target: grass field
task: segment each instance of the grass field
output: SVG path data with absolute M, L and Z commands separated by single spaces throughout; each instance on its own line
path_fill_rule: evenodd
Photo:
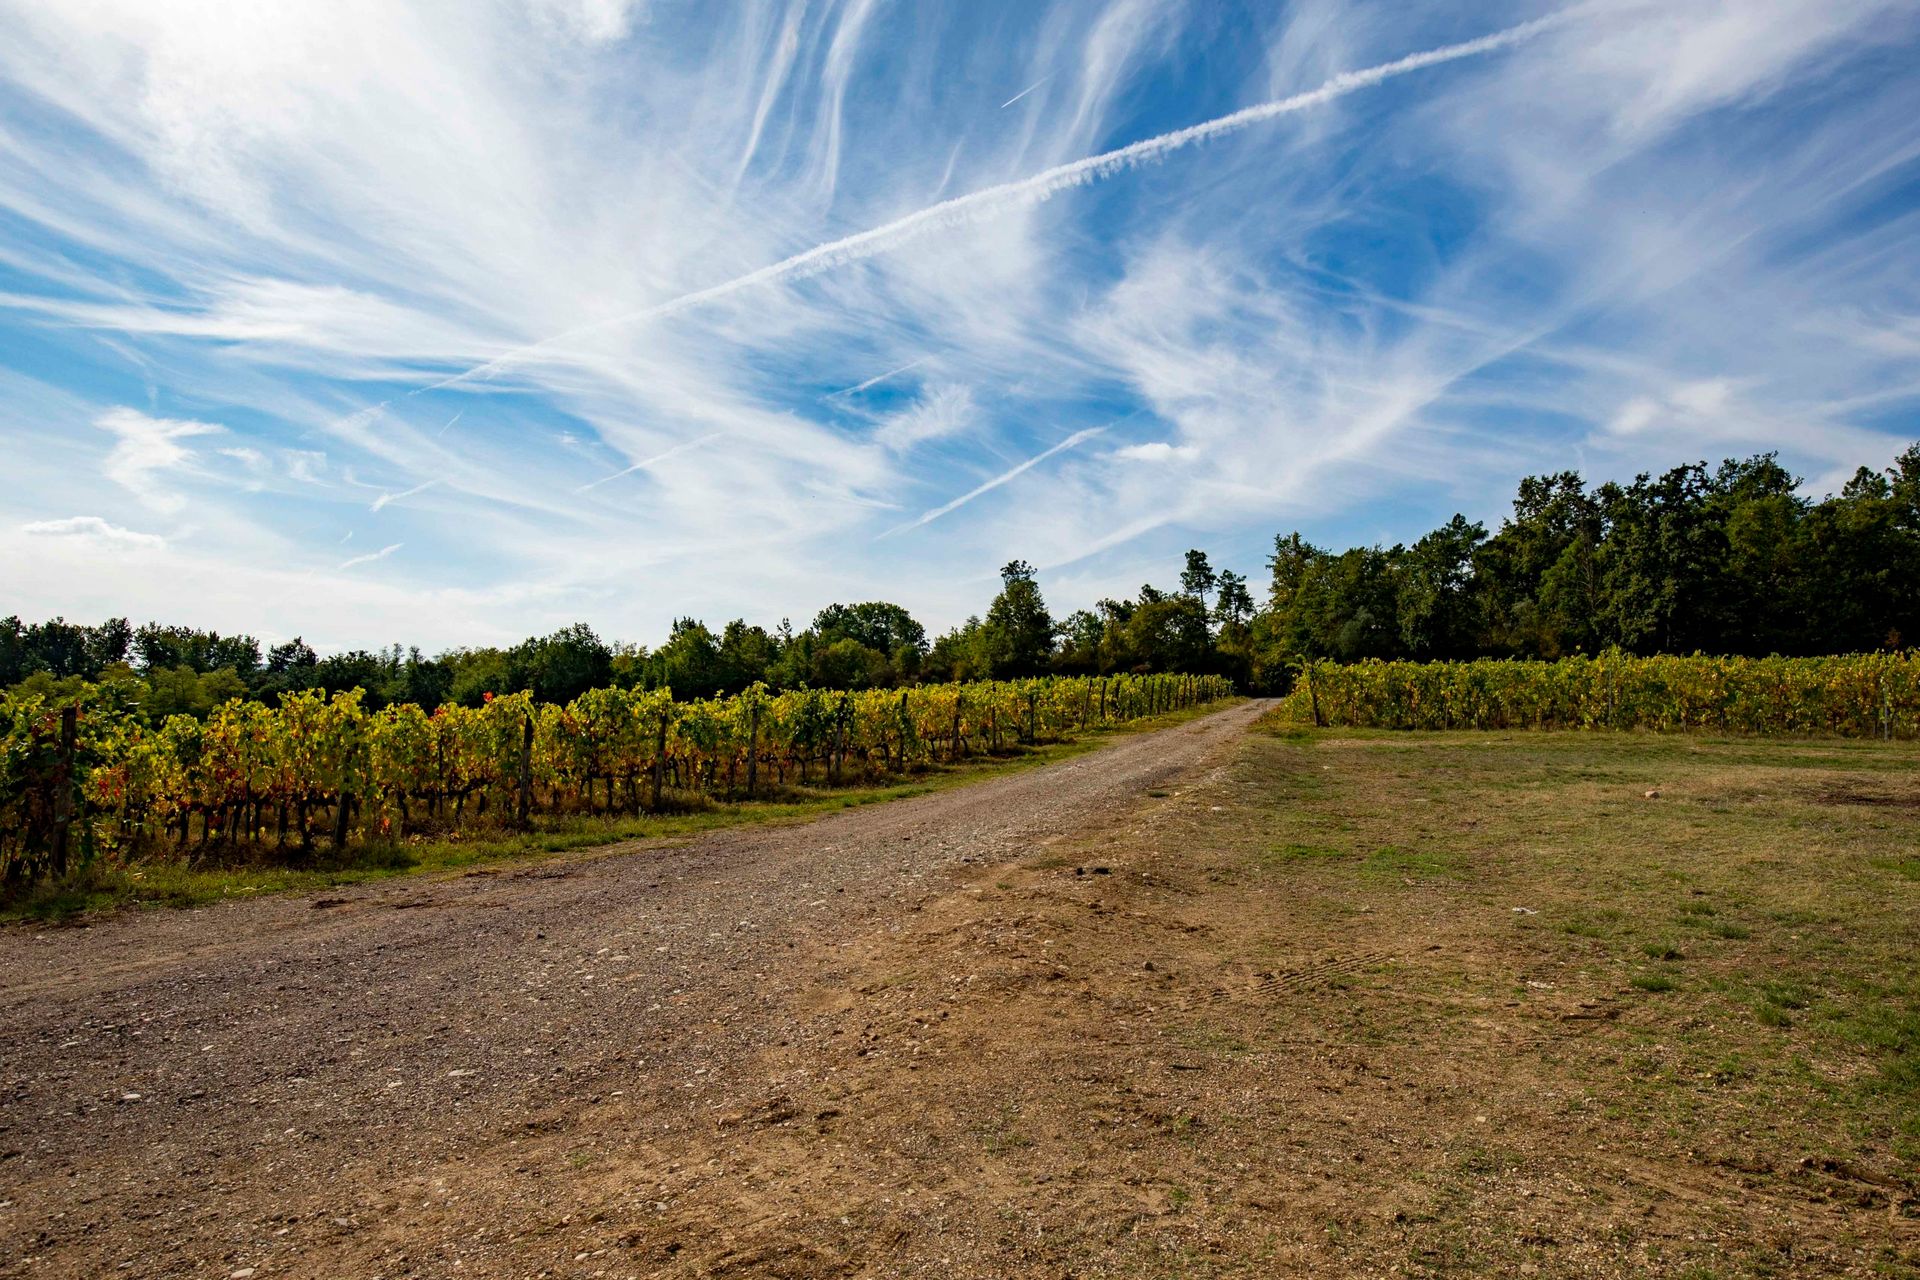
M 1542 975 L 1626 1002 L 1634 1013 L 1608 1110 L 1672 1131 L 1720 1116 L 1799 1143 L 1814 1158 L 1848 1158 L 1873 1151 L 1920 1165 L 1920 752 L 1910 745 L 1601 734 L 1362 734 L 1281 730 L 1266 805 L 1266 845 L 1254 855 L 1261 874 L 1284 878 L 1325 903 L 1401 912 L 1430 895 L 1462 915 L 1461 958 L 1477 955 L 1476 941 L 1527 963 L 1510 976 L 1469 964 L 1437 980 L 1485 999 L 1531 997 Z
M 823 1081 L 791 1096 L 791 1109 L 834 1120 L 689 1137 L 674 1159 L 723 1161 L 729 1176 L 661 1230 L 713 1231 L 819 1204 L 838 1216 L 752 1238 L 774 1251 L 816 1245 L 837 1258 L 884 1258 L 911 1275 L 966 1256 L 954 1274 L 1502 1276 L 1920 1276 L 1920 782 L 1911 745 L 1583 733 L 1419 734 L 1268 727 L 1199 779 L 1150 791 L 1114 824 L 972 872 L 964 886 L 835 955 L 828 974 L 794 994 L 814 1029 L 749 1069 L 755 1079 Z M 834 1052 L 843 1029 L 862 1029 L 854 1057 Z
M 1276 1005 L 1204 1001 L 1186 1030 L 1194 1053 L 1251 1070 L 1322 1052 L 1349 1067 L 1336 1092 L 1350 1111 L 1335 1180 L 1348 1189 L 1313 1253 L 1345 1267 L 1370 1248 L 1398 1249 L 1407 1270 L 1690 1275 L 1920 1274 L 1920 756 L 1911 745 L 1612 734 L 1368 733 L 1269 726 L 1218 799 L 1184 822 L 1220 917 L 1203 961 L 1233 972 L 1304 973 L 1299 994 Z

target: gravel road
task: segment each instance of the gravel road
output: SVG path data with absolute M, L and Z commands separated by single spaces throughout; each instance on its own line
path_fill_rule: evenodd
M 837 948 L 889 926 L 951 886 L 962 864 L 1003 861 L 1058 837 L 1085 835 L 1131 810 L 1145 790 L 1178 781 L 1227 751 L 1264 706 L 1249 702 L 1175 728 L 1127 737 L 1065 762 L 923 797 L 844 812 L 803 826 L 747 828 L 606 856 L 180 911 L 122 915 L 88 927 L 0 929 L 0 1276 L 250 1276 L 595 1274 L 594 1259 L 569 1252 L 562 1229 L 593 1172 L 515 1167 L 512 1149 L 524 1134 L 592 1112 L 653 1133 L 766 1091 L 739 1077 L 761 1049 L 785 1042 L 784 991 L 832 972 Z

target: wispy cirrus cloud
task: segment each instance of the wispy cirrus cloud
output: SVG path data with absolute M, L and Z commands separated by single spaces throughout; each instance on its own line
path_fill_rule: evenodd
M 194 454 L 184 442 L 194 437 L 221 433 L 220 425 L 191 420 L 156 418 L 123 406 L 100 415 L 93 424 L 114 436 L 116 441 L 103 462 L 104 474 L 155 510 L 172 514 L 185 506 L 186 497 L 171 486 L 170 474 L 188 465 Z
M 653 304 L 643 309 L 580 326 L 508 353 L 432 385 L 435 390 L 460 384 L 470 378 L 491 376 L 529 358 L 609 326 L 659 320 L 754 289 L 798 279 L 894 251 L 920 238 L 1014 209 L 1045 202 L 1064 191 L 1106 179 L 1196 145 L 1328 103 L 1404 75 L 1504 49 L 1568 24 L 1569 17 L 1555 14 L 1478 37 L 1411 54 L 1361 70 L 1339 73 L 1315 88 L 1048 168 L 1029 176 L 951 197 L 874 227 L 819 244 L 751 272 Z
M 515 637 L 584 616 L 614 635 L 656 638 L 673 615 L 804 617 L 831 597 L 898 598 L 939 625 L 978 609 L 994 566 L 1018 555 L 1048 566 L 1066 607 L 1120 589 L 1193 542 L 1254 573 L 1265 541 L 1297 523 L 1324 540 L 1406 537 L 1457 506 L 1491 519 L 1522 467 L 1625 473 L 1703 452 L 1777 448 L 1815 484 L 1892 455 L 1920 403 L 1920 265 L 1912 248 L 1920 86 L 1897 71 L 1920 45 L 1911 6 L 1862 0 L 1420 6 L 1301 0 L 1222 30 L 1202 5 L 1114 0 L 1048 6 L 742 2 L 723 24 L 676 0 L 484 0 L 454 9 L 351 1 L 319 7 L 0 1 L 0 334 L 0 438 L 18 475 L 0 529 L 91 516 L 129 534 L 165 517 L 138 573 L 121 568 L 108 535 L 34 535 L 18 608 L 149 612 L 312 639 L 315 582 L 344 601 L 339 643 Z M 375 575 L 340 569 L 335 550 L 373 506 L 408 551 Z
M 977 420 L 977 411 L 970 389 L 962 385 L 941 383 L 927 387 L 913 404 L 882 419 L 873 434 L 873 438 L 888 449 L 896 452 L 908 450 L 920 445 L 959 435 Z
M 138 549 L 160 549 L 166 547 L 166 540 L 159 535 L 131 530 L 111 523 L 98 516 L 75 516 L 62 519 L 30 522 L 20 526 L 20 532 L 31 538 L 87 539 L 116 547 Z

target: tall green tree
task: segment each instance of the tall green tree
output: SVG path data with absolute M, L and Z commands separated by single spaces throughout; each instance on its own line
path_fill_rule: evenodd
M 1231 570 L 1222 570 L 1218 577 L 1218 596 L 1213 609 L 1213 618 L 1223 629 L 1243 627 L 1256 611 L 1253 599 L 1247 588 L 1245 577 Z
M 1409 656 L 1424 659 L 1470 657 L 1479 642 L 1479 620 L 1471 592 L 1474 555 L 1486 537 L 1485 528 L 1456 514 L 1446 525 L 1425 536 L 1397 557 L 1396 614 L 1401 649 Z
M 1204 605 L 1217 586 L 1218 578 L 1210 563 L 1208 555 L 1203 550 L 1191 549 L 1185 553 L 1185 565 L 1180 578 L 1183 592 L 1200 600 Z
M 1041 675 L 1047 670 L 1053 651 L 1054 624 L 1044 602 L 1031 565 L 1019 559 L 1004 566 L 1001 572 L 1003 587 L 990 606 L 980 632 L 987 669 L 996 678 L 1020 678 Z

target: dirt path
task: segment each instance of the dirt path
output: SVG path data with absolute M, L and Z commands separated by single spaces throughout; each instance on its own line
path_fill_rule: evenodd
M 829 1274 L 887 1266 L 888 1243 L 841 1214 L 843 1240 L 812 1245 L 776 1224 L 823 1208 L 723 1194 L 734 1136 L 803 1124 L 826 1133 L 840 1109 L 800 1106 L 846 1053 L 861 1061 L 890 1051 L 883 1029 L 836 1026 L 832 1001 L 870 948 L 909 927 L 926 904 L 963 899 L 978 868 L 1032 857 L 1051 839 L 1093 840 L 1146 799 L 1223 759 L 1262 707 L 1249 704 L 1042 769 L 789 828 L 739 830 L 625 856 L 109 920 L 92 928 L 0 931 L 0 1276 L 639 1275 L 667 1271 Z M 776 1165 L 734 1171 L 773 1186 Z M 939 1010 L 902 1012 L 900 1030 Z

